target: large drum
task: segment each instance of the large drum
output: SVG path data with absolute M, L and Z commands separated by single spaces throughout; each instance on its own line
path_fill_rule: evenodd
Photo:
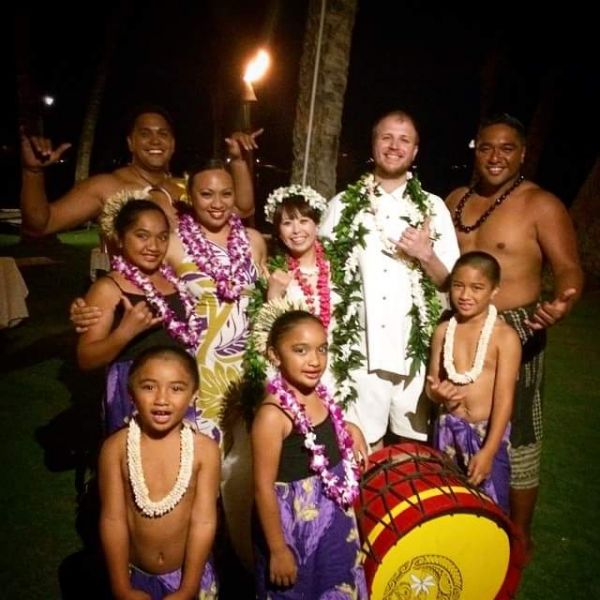
M 371 600 L 484 600 L 498 598 L 505 599 L 514 597 L 520 578 L 524 557 L 524 546 L 513 525 L 500 508 L 476 488 L 470 485 L 458 468 L 441 453 L 424 445 L 410 443 L 387 447 L 370 456 L 370 469 L 362 477 L 360 494 L 355 506 L 365 560 L 364 564 Z

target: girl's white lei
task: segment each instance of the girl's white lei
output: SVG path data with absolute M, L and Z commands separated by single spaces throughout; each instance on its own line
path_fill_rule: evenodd
M 467 371 L 463 373 L 457 373 L 454 363 L 454 339 L 457 323 L 454 316 L 450 319 L 445 336 L 443 352 L 444 354 L 444 366 L 449 380 L 458 385 L 465 385 L 475 382 L 480 375 L 482 371 L 489 343 L 497 315 L 497 310 L 495 306 L 490 304 L 487 315 L 478 340 L 473 366 Z
M 129 424 L 127 438 L 127 463 L 130 481 L 136 505 L 146 517 L 159 517 L 171 511 L 182 499 L 187 490 L 191 478 L 194 455 L 194 433 L 188 424 L 183 423 L 180 434 L 180 463 L 177 479 L 173 487 L 165 497 L 155 503 L 149 497 L 149 492 L 144 477 L 141 453 L 141 432 L 136 420 L 132 419 Z

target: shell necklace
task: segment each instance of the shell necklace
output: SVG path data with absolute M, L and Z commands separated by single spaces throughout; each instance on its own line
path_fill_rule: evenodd
M 453 351 L 454 353 L 454 340 L 457 322 L 454 316 L 449 321 L 444 340 L 444 366 L 449 380 L 458 385 L 466 385 L 474 382 L 480 375 L 482 371 L 487 350 L 497 315 L 497 310 L 495 306 L 490 304 L 486 318 L 480 334 L 472 367 L 467 371 L 463 373 L 459 373 L 455 370 Z
M 187 423 L 183 423 L 180 432 L 180 460 L 178 476 L 173 487 L 165 497 L 158 501 L 152 501 L 149 496 L 149 491 L 144 477 L 141 453 L 141 432 L 136 420 L 132 419 L 129 424 L 127 438 L 127 463 L 130 481 L 136 505 L 145 516 L 153 518 L 161 516 L 171 511 L 181 501 L 187 490 L 191 478 L 194 454 L 194 435 L 192 429 Z
M 150 186 L 150 191 L 158 191 L 162 193 L 166 196 L 168 200 L 170 205 L 173 206 L 174 202 L 173 196 L 163 184 L 172 176 L 168 171 L 164 171 L 162 177 L 158 182 L 154 182 L 144 175 L 140 169 L 136 165 L 130 164 L 133 171 L 145 182 Z

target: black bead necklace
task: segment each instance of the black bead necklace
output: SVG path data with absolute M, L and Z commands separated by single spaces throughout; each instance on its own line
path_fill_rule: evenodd
M 458 203 L 453 213 L 453 221 L 456 229 L 463 233 L 468 233 L 479 228 L 488 218 L 491 214 L 525 179 L 521 174 L 510 187 L 495 200 L 473 225 L 465 225 L 462 220 L 462 214 L 467 201 L 471 197 L 475 191 L 475 186 L 471 187 L 461 199 Z

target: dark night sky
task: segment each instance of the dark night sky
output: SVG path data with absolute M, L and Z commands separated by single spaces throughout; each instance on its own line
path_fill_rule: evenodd
M 495 46 L 502 48 L 503 66 L 497 81 L 495 109 L 512 113 L 528 125 L 536 108 L 543 82 L 553 74 L 555 113 L 538 174 L 538 181 L 570 202 L 590 167 L 598 150 L 599 75 L 593 18 L 570 3 L 568 12 L 544 15 L 550 24 L 541 29 L 539 14 L 524 14 L 521 3 L 509 1 L 486 9 L 498 11 L 493 21 L 464 3 L 436 3 L 411 0 L 392 4 L 389 0 L 361 0 L 355 26 L 340 151 L 348 155 L 340 164 L 342 179 L 360 172 L 369 153 L 369 129 L 374 118 L 384 110 L 404 106 L 418 118 L 422 141 L 418 167 L 427 188 L 442 195 L 468 178 L 470 154 L 467 147 L 480 115 L 480 69 Z M 132 2 L 119 19 L 122 24 L 103 103 L 92 168 L 95 172 L 112 168 L 116 158 L 124 155 L 122 116 L 135 104 L 148 101 L 162 104 L 172 113 L 177 124 L 178 148 L 174 168 L 179 171 L 192 157 L 210 154 L 213 134 L 224 135 L 236 125 L 242 65 L 255 46 L 266 42 L 275 62 L 264 82 L 255 86 L 259 101 L 254 109 L 253 120 L 267 129 L 261 140 L 261 160 L 288 170 L 291 160 L 291 139 L 297 91 L 297 80 L 307 2 L 302 0 L 237 2 L 233 0 Z M 68 28 L 59 3 L 38 2 L 31 11 L 31 73 L 40 90 L 54 93 L 58 102 L 46 115 L 45 128 L 58 141 L 76 141 L 112 6 L 123 10 L 123 3 L 89 2 L 70 9 L 69 18 L 77 24 Z M 4 39 L 5 80 L 0 144 L 14 144 L 15 117 L 13 52 L 10 39 Z M 7 185 L 0 195 L 0 203 L 14 205 L 16 166 L 5 159 L 2 172 Z M 63 179 L 68 182 L 68 165 Z

